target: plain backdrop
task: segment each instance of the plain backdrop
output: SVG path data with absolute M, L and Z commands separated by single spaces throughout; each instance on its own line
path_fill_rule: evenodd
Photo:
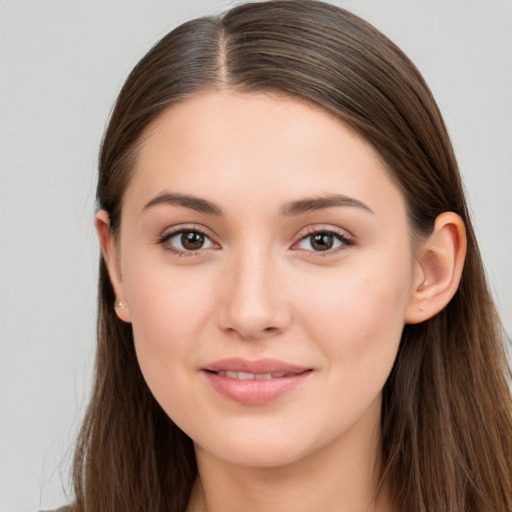
M 129 70 L 162 35 L 186 19 L 217 12 L 235 3 L 217 0 L 88 0 L 0 0 L 0 512 L 27 512 L 64 504 L 70 448 L 88 396 L 94 350 L 96 278 L 99 251 L 93 230 L 97 150 L 114 98 Z M 512 327 L 512 0 L 429 0 L 350 0 L 335 2 L 366 18 L 394 40 L 420 68 L 438 101 L 451 134 L 464 179 L 489 277 L 509 334 Z

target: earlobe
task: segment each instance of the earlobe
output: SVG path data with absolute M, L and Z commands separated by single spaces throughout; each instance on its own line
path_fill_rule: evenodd
M 464 223 L 460 216 L 452 212 L 444 212 L 437 217 L 431 234 L 428 239 L 421 243 L 417 253 L 416 278 L 406 310 L 406 323 L 413 324 L 422 322 L 434 316 L 446 306 L 455 294 L 460 283 L 466 252 L 466 235 Z
M 115 310 L 118 317 L 125 322 L 130 322 L 130 314 L 125 295 L 119 263 L 119 255 L 110 228 L 110 220 L 108 212 L 104 210 L 99 210 L 96 215 L 95 220 L 95 225 L 101 248 L 104 261 L 107 267 L 110 279 L 116 298 L 115 304 L 111 304 Z

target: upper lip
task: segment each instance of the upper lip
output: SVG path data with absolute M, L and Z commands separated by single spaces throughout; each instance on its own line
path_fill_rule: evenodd
M 204 367 L 203 370 L 214 372 L 225 371 L 245 372 L 249 373 L 260 374 L 274 373 L 297 374 L 310 370 L 311 368 L 295 365 L 282 361 L 268 358 L 257 360 L 249 360 L 241 358 L 226 358 L 214 362 Z

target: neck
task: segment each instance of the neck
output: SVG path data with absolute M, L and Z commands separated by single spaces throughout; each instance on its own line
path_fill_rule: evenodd
M 199 476 L 193 491 L 187 512 L 263 512 L 276 509 L 282 512 L 387 512 L 389 508 L 385 488 L 377 495 L 380 472 L 379 442 L 380 432 L 375 428 L 364 433 L 356 429 L 310 455 L 281 467 L 242 467 L 216 457 L 200 447 L 196 446 Z

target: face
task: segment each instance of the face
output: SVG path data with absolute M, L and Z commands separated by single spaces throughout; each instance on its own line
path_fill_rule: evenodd
M 117 311 L 121 318 L 132 323 L 138 361 L 149 387 L 165 411 L 195 442 L 200 451 L 237 465 L 279 466 L 321 453 L 327 448 L 342 450 L 367 439 L 379 429 L 381 392 L 396 356 L 410 298 L 418 278 L 403 197 L 373 149 L 328 113 L 299 100 L 275 95 L 246 94 L 224 91 L 195 96 L 169 109 L 149 129 L 123 202 L 121 229 L 110 271 L 118 300 L 127 304 Z

